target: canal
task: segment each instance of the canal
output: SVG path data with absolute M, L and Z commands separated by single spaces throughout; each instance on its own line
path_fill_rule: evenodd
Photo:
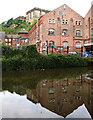
M 0 103 L 2 107 L 2 117 L 5 118 L 65 118 L 63 117 L 72 118 L 93 118 L 93 67 L 88 67 L 90 68 L 85 67 L 87 68 L 70 68 L 58 69 L 46 70 L 26 71 L 3 71 L 2 74 L 2 90 L 0 93 Z

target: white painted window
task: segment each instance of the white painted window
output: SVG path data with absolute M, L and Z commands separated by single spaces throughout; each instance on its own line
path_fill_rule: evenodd
M 64 20 L 62 20 L 62 24 L 64 24 Z
M 19 44 L 16 45 L 19 46 Z
M 11 45 L 11 43 L 8 44 Z
M 49 29 L 48 32 L 49 35 L 55 35 L 55 30 L 53 29 Z
M 68 20 L 66 20 L 66 24 L 68 24 Z
M 59 15 L 63 15 L 63 14 L 62 10 L 59 10 Z
M 76 31 L 76 36 L 81 36 L 81 31 L 79 30 Z
M 63 48 L 67 48 L 68 44 L 67 40 L 66 42 L 65 40 L 63 43 Z
M 55 23 L 55 21 L 56 20 L 52 19 L 52 23 Z
M 79 21 L 79 25 L 81 25 L 81 21 Z
M 7 42 L 7 39 L 4 40 Z
M 7 45 L 7 43 L 4 44 Z
M 76 48 L 81 48 L 81 43 L 80 42 L 76 42 Z
M 11 39 L 9 39 L 9 42 L 11 42 Z
M 49 19 L 49 23 L 51 23 L 51 19 Z
M 28 39 L 26 39 L 25 41 L 27 44 L 28 40 Z
M 67 36 L 68 34 L 68 30 L 67 29 L 63 29 L 62 32 L 62 33 L 63 36 Z

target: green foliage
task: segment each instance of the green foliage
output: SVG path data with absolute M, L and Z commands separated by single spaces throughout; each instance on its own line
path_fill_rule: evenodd
M 6 34 L 17 34 L 24 28 L 28 31 L 32 28 L 30 27 L 34 27 L 32 26 L 36 23 L 36 19 L 33 20 L 32 23 L 28 22 L 30 23 L 26 23 L 26 20 L 22 21 L 23 20 L 15 20 L 12 18 L 10 19 L 6 22 L 2 22 L 0 25 L 1 27 L 0 26 L 0 31 L 5 31 Z M 11 25 L 15 24 L 17 26 L 14 27 Z
M 37 52 L 36 46 L 34 45 L 25 45 L 18 47 L 20 48 L 5 46 L 3 44 L 2 49 L 2 60 L 3 70 L 25 70 L 42 69 L 52 69 L 56 68 L 73 67 L 82 67 L 87 66 L 87 64 L 90 60 L 90 58 L 81 57 L 78 55 L 72 55 L 68 54 L 68 55 L 55 54 L 43 55 Z

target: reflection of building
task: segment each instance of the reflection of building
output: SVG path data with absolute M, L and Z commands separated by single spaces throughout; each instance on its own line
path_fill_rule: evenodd
M 32 22 L 34 18 L 35 19 L 36 19 L 45 14 L 49 12 L 50 11 L 38 8 L 34 8 L 32 9 L 26 13 L 26 22 Z
M 76 109 L 84 103 L 86 106 L 91 115 L 93 116 L 93 104 L 92 106 L 93 98 L 93 84 L 92 86 L 93 82 L 91 81 L 86 81 L 86 79 L 81 76 L 79 77 L 73 78 L 67 79 L 67 78 L 57 81 L 50 80 L 52 81 L 45 80 L 39 83 L 36 90 L 34 90 L 33 94 L 34 94 L 33 96 L 31 91 L 31 93 L 29 92 L 28 98 L 32 101 L 36 103 L 36 101 L 41 103 L 41 105 L 50 110 L 56 113 L 65 117 Z M 35 97 L 35 102 L 34 100 Z

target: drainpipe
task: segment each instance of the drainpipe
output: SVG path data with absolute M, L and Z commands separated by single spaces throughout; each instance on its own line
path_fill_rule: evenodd
M 38 30 L 38 18 L 37 20 L 37 41 L 39 41 L 39 37 Z

